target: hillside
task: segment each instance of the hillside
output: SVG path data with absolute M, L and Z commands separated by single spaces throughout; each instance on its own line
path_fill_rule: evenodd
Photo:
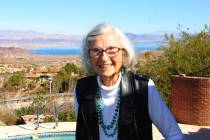
M 0 53 L 7 54 L 11 54 L 22 55 L 20 54 L 25 55 L 30 55 L 31 53 L 30 52 L 26 50 L 21 48 L 11 47 L 0 47 Z
M 27 64 L 44 65 L 49 65 L 53 66 L 58 67 L 65 65 L 67 63 L 71 63 L 80 64 L 80 59 L 78 55 L 35 55 L 25 49 L 21 48 L 9 47 L 0 47 L 0 64 L 9 64 L 20 65 Z

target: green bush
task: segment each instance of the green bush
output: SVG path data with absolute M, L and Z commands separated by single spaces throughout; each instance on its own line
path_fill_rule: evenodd
M 70 110 L 69 109 L 65 109 L 58 112 L 58 120 L 64 122 L 69 122 L 76 121 L 76 118 L 74 109 Z M 35 108 L 32 106 L 28 107 L 26 107 L 15 110 L 15 116 L 19 117 L 17 119 L 16 117 L 17 123 L 21 123 L 22 122 L 21 117 L 21 116 L 28 115 L 35 115 Z M 48 115 L 44 118 L 44 122 L 53 122 L 55 121 L 53 115 Z M 44 109 L 41 109 L 40 112 L 40 114 L 42 114 L 46 113 Z
M 34 106 L 31 106 L 27 107 L 23 107 L 19 109 L 16 109 L 14 112 L 16 116 L 20 117 L 26 115 L 35 115 L 36 113 L 35 107 Z M 44 114 L 46 110 L 45 108 L 39 108 L 39 114 Z
M 42 112 L 43 112 L 46 106 L 45 102 L 47 101 L 50 102 L 48 99 L 49 98 L 44 98 L 43 95 L 47 93 L 46 89 L 42 86 L 38 87 L 32 92 L 33 97 L 34 95 L 33 100 L 33 104 L 32 102 L 33 106 L 39 106 L 39 110 Z
M 68 120 L 73 122 L 76 121 L 76 113 L 74 109 L 70 111 L 70 115 Z
M 16 109 L 15 111 L 15 115 L 17 115 L 19 117 L 26 115 L 34 115 L 35 113 L 35 108 L 32 106 L 28 106 L 30 107 L 23 107 L 19 109 Z
M 204 30 L 197 34 L 192 35 L 192 34 L 182 31 L 181 34 L 181 39 L 177 40 L 175 39 L 173 35 L 167 36 L 166 37 L 168 38 L 169 42 L 169 46 L 167 47 L 162 47 L 161 50 L 164 53 L 159 57 L 153 58 L 149 56 L 150 52 L 145 54 L 147 59 L 146 61 L 140 61 L 137 65 L 137 72 L 146 74 L 150 76 L 154 81 L 162 96 L 169 105 L 170 101 L 170 95 L 171 79 L 172 75 L 181 75 L 183 74 L 191 76 L 210 76 L 210 36 L 209 31 L 210 33 L 210 28 L 206 26 L 205 26 Z
M 70 110 L 67 109 L 63 110 L 60 112 L 59 111 L 58 120 L 61 121 L 65 122 L 65 121 L 69 122 L 76 121 L 75 115 L 75 111 L 74 110 Z
M 26 82 L 24 75 L 22 72 L 16 72 L 12 74 L 7 81 L 6 80 L 5 87 L 10 91 L 19 90 L 20 88 L 25 86 Z
M 53 116 L 46 116 L 44 119 L 45 124 L 47 122 L 55 122 L 55 120 Z
M 53 91 L 56 92 L 69 92 L 73 91 L 74 85 L 75 87 L 76 80 L 77 80 L 79 76 L 84 75 L 84 71 L 79 67 L 78 68 L 75 64 L 71 63 L 67 63 L 59 72 L 57 76 L 54 77 L 53 81 L 52 85 L 53 83 Z
M 64 110 L 63 110 L 59 112 L 58 113 L 58 121 L 61 122 L 72 122 L 76 121 L 75 112 L 74 110 L 70 110 L 66 109 Z M 47 116 L 46 118 L 45 116 L 44 122 L 54 122 L 55 120 L 53 116 Z

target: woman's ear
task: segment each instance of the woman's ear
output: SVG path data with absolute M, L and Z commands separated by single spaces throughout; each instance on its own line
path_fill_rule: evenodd
M 126 58 L 128 57 L 128 54 L 126 50 L 124 49 L 121 50 L 123 51 L 122 54 L 123 52 L 123 57 Z
M 122 58 L 123 63 L 122 61 L 123 66 L 125 66 L 127 62 L 128 53 L 127 52 L 125 49 L 122 49 L 122 53 L 123 59 Z

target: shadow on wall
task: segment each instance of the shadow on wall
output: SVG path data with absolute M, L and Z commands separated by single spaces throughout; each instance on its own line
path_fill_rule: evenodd
M 185 140 L 210 140 L 210 128 L 202 128 L 200 129 L 196 132 L 189 132 L 189 134 L 184 134 L 185 138 Z

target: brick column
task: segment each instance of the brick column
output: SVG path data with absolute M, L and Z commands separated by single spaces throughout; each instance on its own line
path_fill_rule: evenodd
M 171 109 L 173 114 L 177 120 L 178 122 L 195 125 L 210 125 L 210 78 L 208 77 L 190 77 L 186 76 L 186 77 L 177 76 L 173 76 L 172 79 L 171 88 L 172 92 L 171 97 Z

